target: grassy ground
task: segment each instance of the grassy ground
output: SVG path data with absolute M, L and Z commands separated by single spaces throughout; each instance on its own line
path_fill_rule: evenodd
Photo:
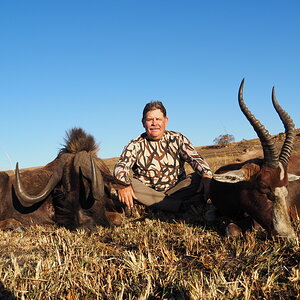
M 26 232 L 0 232 L 0 276 L 1 280 L 0 291 L 1 299 L 211 299 L 296 299 L 300 297 L 300 272 L 299 268 L 300 254 L 299 247 L 280 239 L 267 240 L 263 232 L 253 232 L 240 239 L 230 239 L 220 235 L 216 227 L 206 226 L 200 223 L 196 210 L 187 212 L 185 216 L 179 218 L 161 213 L 144 213 L 143 217 L 125 218 L 123 226 L 116 228 L 106 228 L 98 227 L 94 232 L 87 232 L 82 229 L 72 232 L 51 226 L 33 226 L 28 228 Z M 300 230 L 300 222 L 295 225 L 299 236 Z M 187 219 L 189 223 L 182 220 Z

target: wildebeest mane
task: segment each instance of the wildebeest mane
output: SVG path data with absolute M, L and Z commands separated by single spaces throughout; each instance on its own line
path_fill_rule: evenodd
M 79 128 L 73 128 L 66 132 L 66 138 L 64 139 L 65 143 L 61 149 L 60 148 L 59 154 L 68 153 L 77 153 L 81 151 L 83 151 L 92 152 L 96 154 L 99 150 L 99 147 L 95 140 L 93 136 L 86 133 L 83 129 Z

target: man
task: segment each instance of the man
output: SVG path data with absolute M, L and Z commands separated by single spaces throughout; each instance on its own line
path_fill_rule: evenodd
M 157 209 L 172 212 L 178 212 L 182 204 L 189 202 L 191 198 L 199 202 L 208 198 L 210 181 L 212 177 L 212 173 L 208 164 L 196 151 L 188 139 L 180 133 L 166 130 L 168 119 L 164 105 L 159 101 L 153 101 L 145 105 L 142 121 L 145 132 L 138 137 L 132 140 L 124 149 L 119 160 L 114 169 L 114 176 L 118 179 L 128 184 L 128 186 L 118 190 L 118 196 L 120 201 L 130 209 L 134 207 L 134 199 L 145 205 Z M 187 177 L 183 166 L 185 162 L 189 163 L 195 172 Z M 130 176 L 132 171 L 133 177 Z

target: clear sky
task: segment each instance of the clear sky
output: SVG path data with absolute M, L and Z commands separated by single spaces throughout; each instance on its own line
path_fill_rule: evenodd
M 1 107 L 0 170 L 14 169 L 17 160 L 22 168 L 40 166 L 53 160 L 64 142 L 65 132 L 73 127 L 81 127 L 93 136 L 100 145 L 99 157 L 106 158 L 119 156 L 127 143 L 142 132 L 141 115 L 144 105 L 151 100 L 161 100 L 165 104 L 170 119 L 168 129 L 181 132 L 187 136 L 195 146 L 212 145 L 214 139 L 221 134 L 233 134 L 236 140 L 256 138 L 255 132 L 240 111 L 237 102 L 237 94 L 240 81 L 245 77 L 244 95 L 246 104 L 272 134 L 283 132 L 283 127 L 271 104 L 271 90 L 274 85 L 279 103 L 289 112 L 298 128 L 300 127 L 300 0 L 276 0 L 226 1 L 128 0 L 92 1 L 44 0 L 0 1 L 0 99 Z

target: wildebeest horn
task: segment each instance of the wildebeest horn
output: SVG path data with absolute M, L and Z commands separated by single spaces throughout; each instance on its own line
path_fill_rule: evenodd
M 243 93 L 244 79 L 243 79 L 240 85 L 238 97 L 239 104 L 242 111 L 256 132 L 260 140 L 263 149 L 264 155 L 264 165 L 265 165 L 271 168 L 277 168 L 279 163 L 278 154 L 277 147 L 276 149 L 275 143 L 272 137 L 262 124 L 255 117 L 249 110 L 245 104 L 243 98 Z
M 295 126 L 293 121 L 287 112 L 278 104 L 275 93 L 275 89 L 273 86 L 272 93 L 272 102 L 275 109 L 280 117 L 285 128 L 286 137 L 280 153 L 279 160 L 283 165 L 283 166 L 287 167 L 289 159 L 291 155 L 293 149 L 295 134 L 295 129 L 294 131 Z
M 90 192 L 94 199 L 101 200 L 104 195 L 104 181 L 101 172 L 97 166 L 95 162 L 95 158 L 94 158 L 92 153 L 87 153 L 86 151 L 82 151 L 78 153 L 77 153 L 75 157 L 74 162 L 75 170 L 82 176 L 88 180 L 90 185 Z M 82 199 L 82 200 L 86 201 L 89 195 L 84 192 L 86 199 Z M 82 188 L 85 189 L 84 185 L 82 185 Z
M 63 166 L 61 166 L 57 167 L 51 176 L 47 184 L 41 192 L 37 195 L 29 195 L 25 190 L 21 182 L 19 168 L 18 163 L 16 164 L 15 175 L 15 185 L 14 185 L 16 196 L 17 194 L 18 199 L 22 205 L 26 207 L 34 205 L 36 203 L 43 201 L 51 192 L 61 179 L 62 178 L 63 170 Z
M 91 177 L 92 185 L 92 192 L 94 199 L 99 200 L 101 200 L 104 195 L 104 182 L 103 177 L 100 170 L 98 173 L 98 175 L 97 175 L 95 163 L 92 154 L 90 154 L 91 168 L 92 179 Z

